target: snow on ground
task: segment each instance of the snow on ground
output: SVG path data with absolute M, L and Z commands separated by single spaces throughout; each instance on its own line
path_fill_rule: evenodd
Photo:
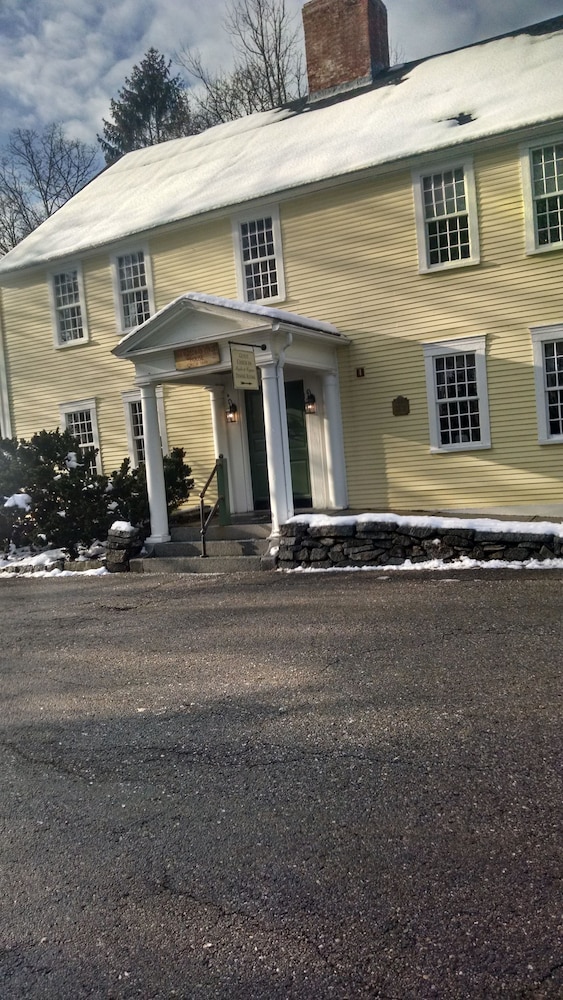
M 546 569 L 563 569 L 563 558 L 555 559 L 547 559 L 542 561 L 530 559 L 524 562 L 513 562 L 497 560 L 480 561 L 464 557 L 457 560 L 446 562 L 436 559 L 418 563 L 413 563 L 407 559 L 403 564 L 390 566 L 368 565 L 345 567 L 318 568 L 313 566 L 307 567 L 297 567 L 282 571 L 301 573 L 320 573 L 374 571 L 385 573 L 411 571 L 444 571 L 475 569 L 515 569 L 519 570 Z
M 57 563 L 68 558 L 68 554 L 63 549 L 54 549 L 31 555 L 28 549 L 16 550 L 0 559 L 0 573 L 5 573 L 16 576 L 31 575 L 35 578 L 46 577 L 63 577 L 89 575 L 106 575 L 108 571 L 101 562 L 99 568 L 91 569 L 77 572 L 65 570 L 61 570 Z M 17 573 L 13 572 L 17 567 Z

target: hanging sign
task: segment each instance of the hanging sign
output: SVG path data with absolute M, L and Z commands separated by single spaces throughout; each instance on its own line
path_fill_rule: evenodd
M 191 369 L 219 364 L 221 359 L 219 345 L 218 343 L 206 343 L 208 344 L 195 345 L 174 350 L 175 366 L 177 370 L 184 370 Z
M 232 344 L 230 346 L 233 384 L 235 389 L 257 390 L 259 387 L 258 376 L 253 347 L 249 347 Z

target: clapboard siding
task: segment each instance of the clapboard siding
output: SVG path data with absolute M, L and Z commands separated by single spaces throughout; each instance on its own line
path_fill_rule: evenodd
M 479 213 L 480 263 L 428 274 L 419 274 L 414 203 L 410 170 L 370 176 L 282 200 L 279 205 L 287 299 L 279 307 L 334 323 L 352 342 L 340 355 L 340 377 L 350 504 L 357 508 L 425 509 L 561 501 L 561 445 L 539 447 L 529 326 L 563 321 L 561 286 L 562 251 L 526 256 L 522 184 L 518 144 L 473 155 Z M 121 393 L 133 385 L 133 366 L 110 355 L 118 337 L 108 251 L 83 261 L 90 342 L 59 350 L 54 349 L 46 274 L 19 280 L 4 290 L 4 318 L 15 432 L 20 437 L 59 423 L 59 403 L 91 396 L 96 397 L 104 468 L 109 472 L 127 452 Z M 486 451 L 431 455 L 422 344 L 427 341 L 486 334 L 492 448 Z M 235 260 L 230 216 L 175 227 L 137 242 L 150 250 L 156 309 L 189 290 L 237 298 Z M 164 388 L 168 445 L 184 447 L 199 490 L 215 459 L 208 393 L 202 388 L 175 384 Z M 392 400 L 399 395 L 409 398 L 410 414 L 393 417 Z

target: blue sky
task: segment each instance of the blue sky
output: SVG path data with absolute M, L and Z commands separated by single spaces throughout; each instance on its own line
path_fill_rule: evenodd
M 0 146 L 11 127 L 39 127 L 53 120 L 62 121 L 68 134 L 94 144 L 104 116 L 108 116 L 110 98 L 116 95 L 125 78 L 151 45 L 170 57 L 183 43 L 199 48 L 207 65 L 228 65 L 230 44 L 220 25 L 228 0 L 0 0 Z M 463 45 L 563 13 L 563 0 L 387 0 L 392 48 L 407 60 Z M 285 0 L 289 9 L 298 15 L 304 0 Z

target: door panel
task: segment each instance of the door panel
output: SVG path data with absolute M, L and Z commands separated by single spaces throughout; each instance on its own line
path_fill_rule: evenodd
M 301 380 L 285 383 L 290 459 L 294 501 L 295 507 L 311 507 L 312 503 L 306 428 L 303 402 L 304 396 L 304 388 Z M 245 391 L 246 415 L 254 507 L 257 510 L 270 508 L 262 395 L 260 391 Z
M 285 390 L 288 426 L 290 458 L 294 503 L 296 507 L 312 507 L 308 449 L 304 407 L 304 389 L 303 382 L 299 380 L 285 383 Z
M 253 499 L 253 505 L 255 510 L 269 509 L 270 505 L 266 452 L 262 392 L 258 391 L 245 391 L 245 403 Z

